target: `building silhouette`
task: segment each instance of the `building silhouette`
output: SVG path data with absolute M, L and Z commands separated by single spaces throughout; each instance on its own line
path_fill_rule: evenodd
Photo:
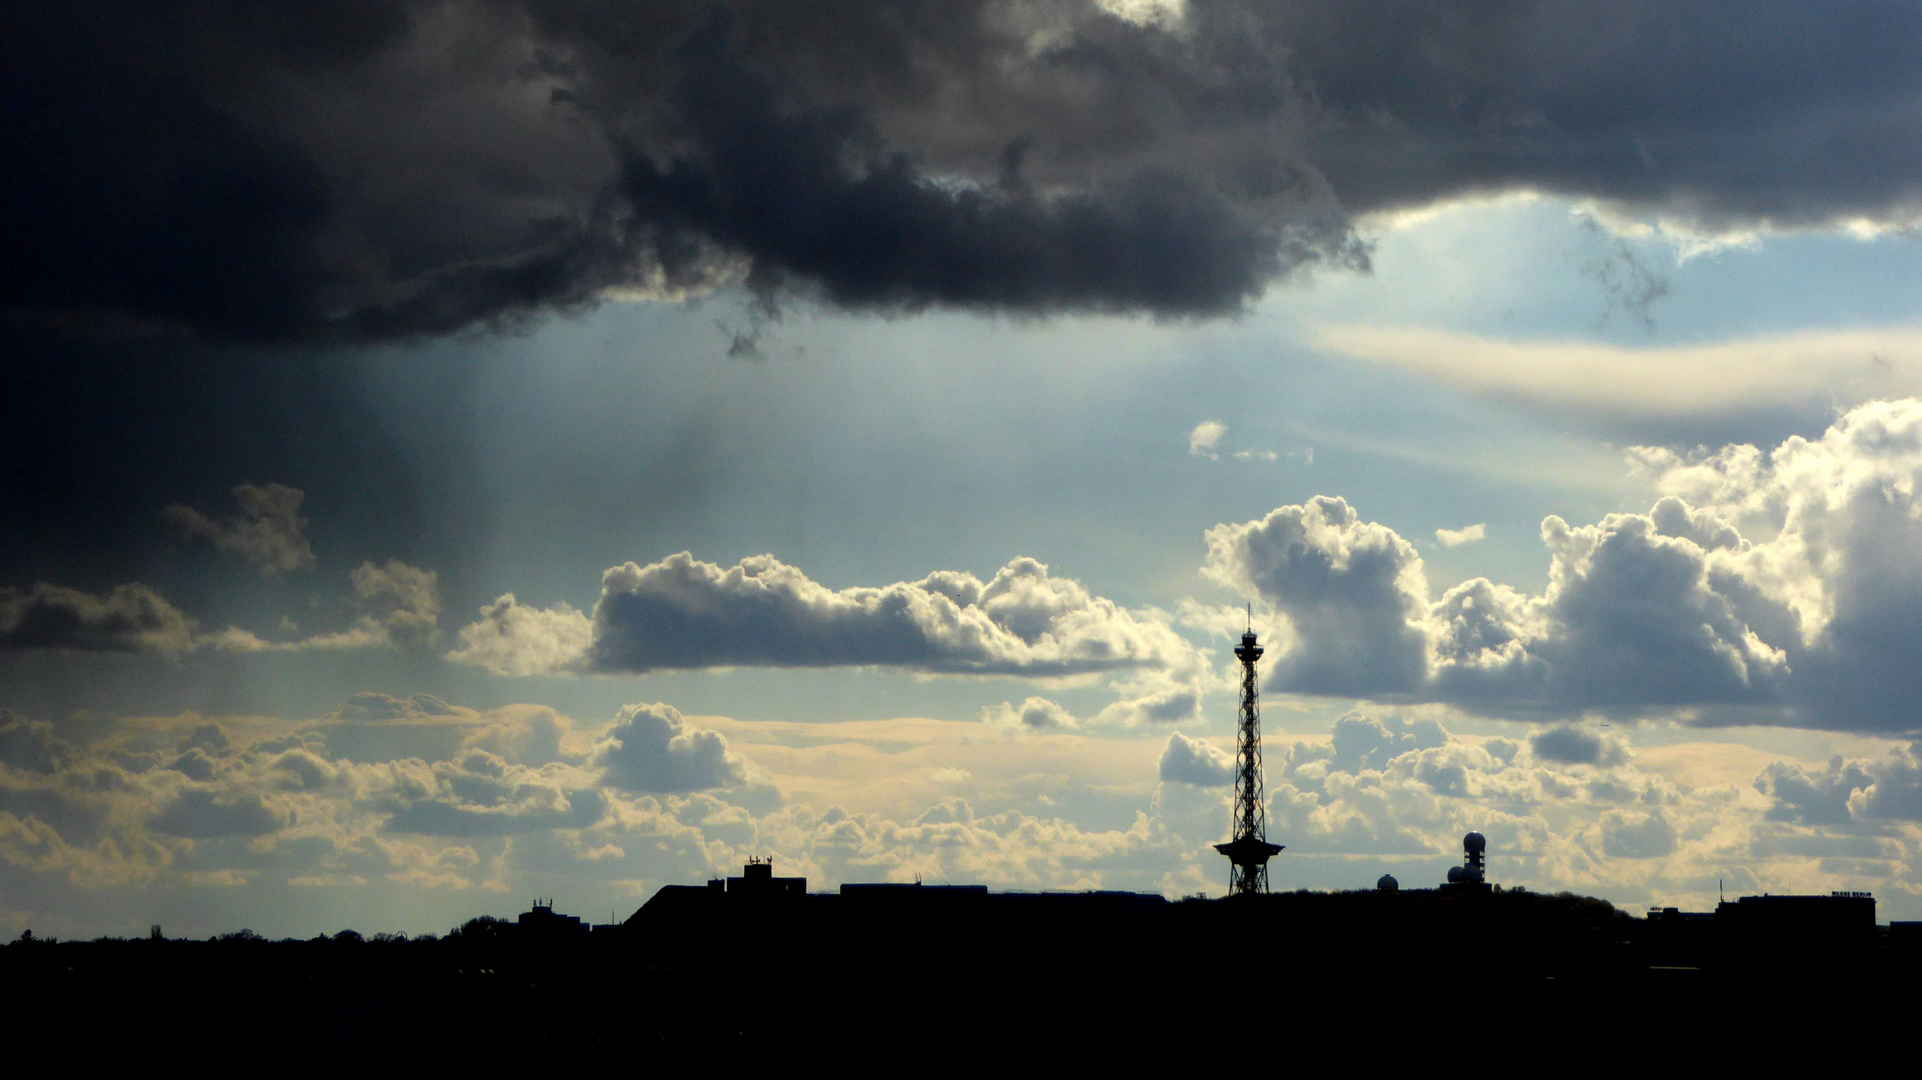
M 1472 830 L 1463 837 L 1464 864 L 1448 869 L 1445 888 L 1487 891 L 1488 887 L 1485 862 L 1486 838 L 1478 832 Z
M 535 899 L 529 911 L 519 914 L 515 925 L 523 935 L 536 936 L 546 938 L 569 938 L 586 936 L 589 932 L 588 926 L 578 917 L 559 914 L 554 911 L 554 901 L 550 899 Z
M 222 1051 L 264 1061 L 287 1052 L 288 1016 L 303 1017 L 301 1052 L 275 1068 L 293 1075 L 607 1074 L 806 1054 L 842 1072 L 1007 1072 L 1011 1068 L 1138 1072 L 1172 1056 L 1218 1053 L 1222 986 L 1237 988 L 1234 1045 L 1259 1046 L 1276 1068 L 1348 1055 L 1417 1055 L 1474 1030 L 1515 1060 L 1629 1068 L 1808 1071 L 1867 1047 L 1898 1044 L 1922 1012 L 1922 923 L 1876 926 L 1873 896 L 1741 896 L 1704 913 L 1660 908 L 1639 919 L 1595 899 L 1498 887 L 1483 880 L 1426 888 L 1370 888 L 1185 898 L 1115 891 L 997 892 L 977 884 L 849 883 L 816 893 L 757 857 L 736 876 L 661 889 L 616 929 L 590 935 L 545 897 L 517 920 L 479 918 L 438 940 L 340 934 L 282 943 L 240 933 L 215 939 L 60 942 L 24 938 L 0 949 L 15 1026 L 52 1045 L 87 1047 L 88 1063 L 139 1067 L 157 1046 L 218 1016 Z M 140 1001 L 115 1013 L 104 1039 L 100 1000 Z

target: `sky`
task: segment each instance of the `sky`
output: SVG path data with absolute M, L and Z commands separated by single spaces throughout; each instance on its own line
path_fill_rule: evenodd
M 1873 891 L 1882 920 L 1922 916 L 1922 244 L 1922 26 L 1904 4 L 1296 4 L 1187 0 L 641 4 L 369 2 L 27 5 L 0 15 L 0 237 L 0 789 L 0 933 L 433 932 L 542 897 L 597 922 L 761 855 L 820 889 L 861 880 L 1221 894 L 1238 680 L 1230 643 L 1249 619 L 1268 650 L 1259 668 L 1274 889 L 1439 884 L 1470 828 L 1487 835 L 1492 882 L 1703 910 L 1721 893 Z

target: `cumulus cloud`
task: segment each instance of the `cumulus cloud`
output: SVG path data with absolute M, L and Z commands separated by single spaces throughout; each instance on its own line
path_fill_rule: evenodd
M 1922 470 L 1922 401 L 1868 403 L 1844 414 L 1819 439 L 1791 438 L 1769 453 L 1746 445 L 1690 454 L 1640 447 L 1630 456 L 1663 494 L 1645 514 L 1610 514 L 1594 525 L 1572 525 L 1555 515 L 1543 520 L 1542 537 L 1550 555 L 1548 587 L 1538 596 L 1477 577 L 1431 599 L 1419 554 L 1389 527 L 1365 521 L 1342 499 L 1323 497 L 1244 523 L 1209 530 L 1208 575 L 1271 606 L 1287 621 L 1272 677 L 1277 688 L 1304 692 L 1447 700 L 1513 713 L 1713 706 L 1741 709 L 1760 719 L 1864 730 L 1912 731 L 1922 726 L 1922 670 L 1911 662 L 1912 642 L 1922 638 L 1922 519 L 1915 493 Z
M 1216 581 L 1276 605 L 1287 618 L 1294 635 L 1291 646 L 1281 654 L 1274 678 L 1279 686 L 1302 692 L 1340 694 L 1414 690 L 1423 678 L 1426 663 L 1424 629 L 1427 587 L 1420 559 L 1412 546 L 1385 526 L 1361 521 L 1356 511 L 1340 498 L 1317 497 L 1304 505 L 1280 507 L 1265 518 L 1239 525 L 1218 525 L 1207 531 L 1208 559 L 1204 572 Z
M 52 725 L 43 721 L 32 721 L 8 710 L 0 709 L 0 762 L 17 769 L 46 774 L 56 773 L 83 756 L 81 750 L 55 734 Z
M 596 755 L 607 783 L 623 790 L 660 793 L 685 792 L 738 785 L 747 778 L 743 761 L 729 752 L 727 741 L 720 733 L 690 726 L 673 706 L 656 703 L 624 706 Z
M 27 591 L 0 587 L 0 649 L 36 649 L 176 655 L 207 647 L 251 652 L 265 646 L 247 632 L 232 629 L 203 635 L 197 624 L 153 589 L 138 583 L 118 585 L 103 596 L 42 582 Z
M 1723 857 L 1717 842 L 1685 839 L 1733 816 L 1742 817 L 1733 792 L 1723 789 L 1691 790 L 1625 761 L 1573 771 L 1560 762 L 1517 753 L 1517 745 L 1501 738 L 1474 742 L 1457 737 L 1432 720 L 1391 719 L 1356 713 L 1338 719 L 1330 741 L 1271 742 L 1268 753 L 1269 836 L 1288 845 L 1289 859 L 1350 859 L 1365 852 L 1387 863 L 1407 886 L 1427 874 L 1438 884 L 1449 865 L 1459 863 L 1461 835 L 1472 829 L 1489 837 L 1494 881 L 1514 882 L 1548 874 L 1565 881 L 1611 882 L 1604 894 L 1619 898 L 1645 895 L 1650 871 L 1685 879 L 1702 860 L 1715 863 Z M 1721 860 L 1717 868 L 1732 873 L 1733 864 Z
M 202 839 L 228 837 L 257 837 L 278 831 L 287 824 L 285 815 L 273 810 L 260 795 L 244 794 L 224 797 L 216 792 L 196 787 L 184 790 L 155 815 L 152 825 L 162 832 L 183 838 Z
M 239 555 L 270 578 L 287 571 L 312 569 L 316 557 L 304 533 L 308 520 L 298 514 L 305 495 L 300 489 L 276 483 L 263 485 L 241 484 L 233 490 L 242 510 L 239 516 L 217 521 L 188 506 L 172 504 L 162 512 L 168 521 L 186 537 L 208 539 L 223 553 Z
M 666 882 L 696 882 L 767 853 L 817 886 L 880 880 L 972 881 L 1003 888 L 1131 888 L 1177 895 L 1221 888 L 1224 866 L 1211 847 L 1229 826 L 1227 751 L 1187 735 L 1134 740 L 1061 731 L 1044 740 L 981 739 L 979 726 L 921 719 L 808 724 L 727 720 L 696 728 L 667 705 L 632 705 L 609 725 L 581 725 L 534 705 L 480 713 L 425 695 L 351 699 L 336 717 L 308 724 L 269 717 L 0 720 L 0 856 L 10 880 L 9 925 L 76 932 L 86 911 L 128 905 L 148 920 L 158 884 L 184 893 L 180 924 L 256 925 L 259 912 L 285 911 L 287 888 L 341 890 L 307 894 L 313 911 L 404 898 L 444 926 L 495 902 L 463 891 L 524 895 L 539 886 L 560 895 L 621 897 L 625 908 Z M 1273 868 L 1279 887 L 1366 887 L 1386 868 L 1408 885 L 1439 883 L 1471 827 L 1490 837 L 1492 881 L 1607 896 L 1621 903 L 1712 903 L 1716 877 L 1745 892 L 1874 887 L 1894 903 L 1914 886 L 1914 839 L 1901 818 L 1807 823 L 1767 813 L 1768 800 L 1729 784 L 1689 784 L 1627 760 L 1568 767 L 1505 740 L 1456 736 L 1429 719 L 1347 715 L 1326 735 L 1271 738 L 1267 750 L 1270 838 L 1289 847 Z M 451 722 L 463 744 L 442 760 L 394 755 L 356 762 L 326 749 L 327 727 L 346 722 L 393 727 Z M 1859 763 L 1885 799 L 1916 775 L 1913 750 Z M 1835 770 L 1857 804 L 1869 797 L 1845 761 Z
M 1158 776 L 1160 780 L 1200 787 L 1218 787 L 1232 785 L 1234 781 L 1235 761 L 1233 755 L 1211 743 L 1174 732 L 1170 736 L 1158 761 Z
M 606 812 L 606 798 L 594 788 L 569 782 L 567 774 L 559 770 L 518 767 L 493 754 L 475 749 L 452 761 L 435 762 L 426 773 L 403 767 L 385 796 L 389 812 L 384 825 L 390 831 L 440 837 L 486 837 L 586 828 L 600 821 Z
M 1006 702 L 982 710 L 983 721 L 995 725 L 1036 731 L 1074 728 L 1080 725 L 1080 720 L 1065 708 L 1046 698 L 1032 696 L 1025 699 L 1018 707 Z
M 355 694 L 335 712 L 334 721 L 314 731 L 331 758 L 367 763 L 406 758 L 435 762 L 456 758 L 467 743 L 473 716 L 430 694 L 418 693 L 402 699 L 372 691 Z
M 440 605 L 437 573 L 390 559 L 381 565 L 366 561 L 350 575 L 356 601 L 366 612 L 349 629 L 335 633 L 316 635 L 291 645 L 296 648 L 349 649 L 383 645 L 401 649 L 426 649 L 437 639 Z
M 1773 762 L 1754 780 L 1754 788 L 1770 799 L 1769 819 L 1811 825 L 1844 825 L 1857 822 L 1922 821 L 1922 744 L 1913 744 L 1882 759 L 1851 760 L 1836 756 L 1823 769 L 1815 770 L 1785 762 Z
M 1437 529 L 1434 534 L 1437 542 L 1444 548 L 1452 548 L 1482 541 L 1486 538 L 1485 524 L 1477 523 L 1458 529 Z
M 1816 772 L 1785 762 L 1773 762 L 1756 778 L 1753 787 L 1771 800 L 1768 817 L 1773 820 L 1819 825 L 1845 824 L 1851 822 L 1850 799 L 1856 792 L 1870 787 L 1873 782 L 1861 763 L 1847 763 L 1839 756 L 1830 761 L 1826 772 Z
M 1529 747 L 1535 758 L 1566 764 L 1598 765 L 1605 767 L 1619 764 L 1626 759 L 1627 749 L 1621 739 L 1570 725 L 1562 725 L 1537 732 L 1529 737 Z
M 1189 453 L 1194 456 L 1218 459 L 1219 444 L 1228 429 L 1224 423 L 1214 420 L 1204 420 L 1193 429 L 1189 436 Z
M 459 630 L 459 647 L 449 653 L 449 659 L 487 669 L 497 674 L 522 676 L 567 671 L 583 664 L 593 642 L 594 626 L 589 617 L 566 603 L 547 609 L 521 604 L 510 592 L 481 608 L 481 619 Z
M 1674 852 L 1677 838 L 1674 829 L 1661 811 L 1641 811 L 1609 810 L 1603 814 L 1601 824 L 1603 853 L 1615 858 L 1644 859 L 1666 856 Z
M 1360 713 L 1349 713 L 1335 720 L 1330 741 L 1330 767 L 1342 772 L 1355 773 L 1369 770 L 1380 771 L 1392 761 L 1409 752 L 1435 749 L 1447 745 L 1449 736 L 1439 723 L 1430 719 L 1391 718 L 1386 720 Z
M 140 583 L 119 584 L 102 596 L 43 582 L 26 591 L 0 586 L 0 649 L 36 649 L 102 652 L 152 653 L 171 657 L 201 650 L 232 652 L 339 650 L 382 647 L 416 650 L 429 648 L 438 637 L 439 597 L 437 573 L 390 560 L 381 566 L 367 561 L 351 573 L 354 605 L 362 612 L 347 629 L 283 641 L 270 641 L 237 627 L 208 632 L 153 589 Z
M 426 717 L 438 718 L 458 715 L 458 711 L 443 699 L 427 693 L 418 693 L 402 698 L 376 692 L 362 692 L 354 695 L 336 711 L 336 716 L 342 720 L 372 722 L 416 719 Z
M 915 582 L 832 590 L 772 556 L 757 556 L 725 568 L 682 553 L 645 566 L 629 563 L 607 570 L 588 636 L 583 634 L 582 618 L 570 609 L 529 609 L 507 596 L 484 609 L 484 621 L 463 629 L 453 658 L 510 674 L 573 669 L 620 672 L 736 666 L 818 667 L 885 666 L 940 673 L 1061 676 L 1191 664 L 1194 650 L 1158 619 L 1135 615 L 1029 558 L 1014 559 L 985 582 L 966 572 L 941 571 Z
M 45 325 L 277 340 L 405 337 L 577 308 L 612 292 L 675 298 L 741 278 L 764 296 L 807 294 L 850 308 L 1145 312 L 1172 317 L 1234 312 L 1273 283 L 1317 267 L 1367 266 L 1350 217 L 1496 190 L 1540 190 L 1596 201 L 1610 216 L 1708 232 L 1909 223 L 1919 201 L 1905 149 L 1916 141 L 1913 21 L 1902 4 L 1860 6 L 1848 20 L 1793 6 L 1760 13 L 1718 6 L 1504 5 L 1462 10 L 1419 4 L 1264 5 L 1226 0 L 963 0 L 896 17 L 870 2 L 817 11 L 755 0 L 603 5 L 453 2 L 419 6 L 371 4 L 318 17 L 307 4 L 263 3 L 241 21 L 199 4 L 183 16 L 84 2 L 10 12 L 0 69 L 18 73 L 10 192 L 33 211 L 10 223 L 0 307 Z

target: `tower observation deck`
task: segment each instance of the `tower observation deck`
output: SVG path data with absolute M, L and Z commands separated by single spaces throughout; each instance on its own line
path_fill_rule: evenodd
M 1265 834 L 1265 805 L 1260 744 L 1256 661 L 1264 654 L 1250 623 L 1234 653 L 1242 664 L 1242 688 L 1238 722 L 1238 748 L 1235 785 L 1235 807 L 1231 839 L 1214 847 L 1231 861 L 1230 896 L 1268 892 L 1267 861 L 1284 847 L 1267 842 Z

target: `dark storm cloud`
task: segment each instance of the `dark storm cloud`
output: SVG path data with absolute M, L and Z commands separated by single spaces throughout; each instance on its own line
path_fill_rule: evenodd
M 180 653 L 198 647 L 194 622 L 148 586 L 137 584 L 121 584 L 102 597 L 69 588 L 39 583 L 27 591 L 0 587 L 0 649 L 53 649 L 83 651 Z
M 1904 5 L 1255 4 L 1190 0 L 1178 18 L 1132 23 L 1087 0 L 805 5 L 739 0 L 616 5 L 520 0 L 312 5 L 204 3 L 13 5 L 0 20 L 0 87 L 6 103 L 0 308 L 14 320 L 81 334 L 178 333 L 251 341 L 372 339 L 447 331 L 593 303 L 611 286 L 668 296 L 743 276 L 769 301 L 801 294 L 848 307 L 894 311 L 937 305 L 1016 313 L 1100 311 L 1186 316 L 1234 312 L 1273 282 L 1309 266 L 1365 266 L 1351 215 L 1473 192 L 1528 186 L 1671 215 L 1708 228 L 1902 218 L 1917 206 L 1919 25 Z

